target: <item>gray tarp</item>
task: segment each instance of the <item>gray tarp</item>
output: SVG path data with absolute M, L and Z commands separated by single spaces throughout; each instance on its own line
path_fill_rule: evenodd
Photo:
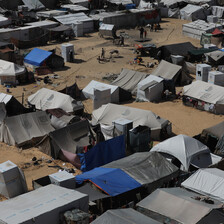
M 151 74 L 157 76 L 158 76 L 165 79 L 172 80 L 176 81 L 178 77 L 178 73 L 179 75 L 182 67 L 181 66 L 170 63 L 164 60 L 162 60 L 159 65 Z
M 35 112 L 23 114 L 6 118 L 4 123 L 1 126 L 1 141 L 2 141 L 10 145 L 15 145 L 20 146 L 32 141 L 36 138 L 42 138 L 50 132 L 54 130 L 54 129 L 51 125 L 50 119 L 49 118 L 46 113 L 47 112 L 40 111 L 36 112 Z
M 92 222 L 92 224 L 158 224 L 160 223 L 142 214 L 131 208 L 126 208 L 128 209 L 121 209 L 109 210 Z
M 204 11 L 203 7 L 190 4 L 188 4 L 188 5 L 180 10 L 180 13 L 181 19 L 186 20 L 194 21 L 198 19 L 204 20 L 205 18 L 206 20 L 206 15 Z
M 211 52 L 208 53 L 205 53 L 205 56 L 207 56 L 216 62 L 223 58 L 224 56 L 224 52 L 219 50 Z
M 159 153 L 153 152 L 142 152 L 140 153 L 136 153 L 130 156 L 117 160 L 103 166 L 103 167 L 110 168 L 117 168 L 121 169 L 125 172 L 130 176 L 143 185 L 150 184 L 152 184 L 157 181 L 167 177 L 171 178 L 176 176 L 178 171 L 178 168 L 174 165 L 168 161 L 161 155 Z
M 177 221 L 178 223 L 191 224 L 196 223 L 206 215 L 213 209 L 221 206 L 221 203 L 216 201 L 215 204 L 209 204 L 202 201 L 196 200 L 193 198 L 201 196 L 193 192 L 190 192 L 184 189 L 180 188 L 162 188 L 158 189 L 137 204 L 137 210 L 147 214 L 152 217 L 161 222 L 164 223 L 167 218 Z M 170 220 L 170 223 L 177 223 Z
M 207 168 L 205 169 L 200 169 L 193 174 L 186 180 L 181 184 L 184 187 L 195 192 L 205 195 L 220 201 L 224 203 L 224 193 L 223 189 L 224 183 L 224 171 L 216 168 Z
M 136 95 L 137 91 L 137 85 L 141 80 L 145 79 L 148 75 L 148 74 L 141 72 L 136 71 L 127 69 L 122 69 L 121 73 L 120 74 L 117 79 L 112 82 L 111 84 L 117 86 L 118 86 L 130 92 L 134 95 Z
M 38 10 L 43 9 L 46 7 L 38 0 L 22 0 L 24 4 L 28 7 L 29 10 Z
M 222 122 L 218 124 L 208 128 L 204 129 L 203 128 L 202 135 L 203 136 L 210 135 L 215 137 L 219 139 L 224 135 L 224 122 Z
M 93 111 L 92 116 L 92 124 L 94 125 L 98 124 L 102 124 L 111 126 L 113 122 L 114 121 L 120 118 L 122 118 L 133 121 L 133 128 L 134 128 L 140 125 L 145 126 L 151 128 L 151 137 L 158 140 L 160 137 L 161 130 L 166 128 L 170 123 L 169 121 L 158 116 L 152 112 L 147 110 L 138 109 L 136 108 L 119 105 L 113 104 L 108 104 L 102 106 L 96 110 Z
M 58 186 L 51 184 L 33 191 L 23 194 L 13 199 L 8 200 L 0 203 L 0 223 L 14 224 L 17 223 L 33 223 L 35 219 L 35 224 L 39 224 L 50 223 L 59 224 L 60 217 L 60 213 L 76 208 L 86 212 L 88 212 L 88 195 L 81 193 L 77 191 L 68 189 Z

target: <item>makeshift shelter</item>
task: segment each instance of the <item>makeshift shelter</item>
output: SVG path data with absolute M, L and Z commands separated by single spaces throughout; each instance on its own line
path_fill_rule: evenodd
M 219 86 L 201 81 L 197 80 L 191 84 L 183 87 L 183 102 L 185 105 L 192 106 L 196 108 L 201 110 L 205 110 L 216 114 L 224 114 L 224 87 Z
M 211 7 L 212 13 L 212 15 L 217 16 L 219 18 L 223 18 L 224 8 L 224 7 L 220 6 L 219 6 L 215 5 L 217 6 L 213 6 Z
M 171 129 L 171 125 L 169 121 L 158 116 L 152 112 L 147 110 L 143 110 L 135 108 L 120 105 L 112 104 L 102 105 L 99 109 L 93 111 L 92 116 L 92 125 L 101 124 L 111 126 L 116 119 L 123 118 L 128 120 L 133 121 L 133 128 L 134 128 L 140 125 L 149 127 L 151 130 L 151 136 L 155 141 L 155 139 L 159 140 L 162 134 L 170 134 Z
M 224 171 L 221 170 L 216 168 L 208 168 L 204 169 L 200 169 L 193 174 L 181 184 L 183 187 L 195 192 L 205 195 L 220 201 L 223 203 L 224 201 L 224 193 L 223 189 L 224 179 Z
M 6 143 L 10 145 L 15 145 L 19 147 L 22 146 L 30 144 L 34 144 L 38 142 L 44 138 L 47 134 L 54 130 L 54 129 L 51 125 L 50 120 L 46 113 L 47 112 L 40 111 L 36 112 L 28 113 L 10 117 L 7 117 L 4 122 L 1 126 L 1 141 Z
M 157 101 L 157 102 L 161 99 L 164 88 L 163 81 L 163 79 L 159 77 L 152 75 L 149 76 L 138 83 L 137 88 L 137 100 L 143 101 L 147 101 L 152 102 Z
M 59 224 L 60 217 L 60 213 L 76 208 L 86 212 L 88 212 L 88 195 L 80 193 L 80 192 L 51 184 L 33 191 L 23 194 L 13 199 L 5 201 L 0 204 L 0 222 L 11 224 L 14 223 L 32 223 L 35 218 L 35 224 L 52 223 Z
M 25 63 L 39 67 L 39 66 L 43 65 L 46 61 L 52 54 L 52 52 L 46 51 L 38 48 L 34 48 L 29 54 L 28 53 L 24 59 L 24 63 Z
M 180 43 L 168 45 L 164 45 L 158 48 L 158 51 L 161 51 L 161 59 L 171 62 L 171 55 L 177 55 L 184 56 L 186 59 L 188 55 L 188 51 L 196 49 L 196 47 L 191 44 L 193 43 L 187 42 L 183 42 L 185 43 Z
M 92 222 L 92 224 L 106 224 L 104 223 L 111 224 L 115 224 L 113 223 L 120 224 L 127 224 L 131 223 L 135 224 L 139 223 L 144 224 L 158 224 L 160 223 L 142 214 L 131 208 L 126 208 L 128 209 L 121 209 L 109 210 L 102 214 L 102 215 Z
M 35 93 L 29 96 L 28 99 L 29 104 L 33 105 L 39 110 L 43 110 L 60 108 L 64 110 L 65 112 L 70 113 L 77 112 L 81 110 L 83 110 L 83 105 L 81 101 L 76 101 L 71 97 L 65 94 L 52 90 L 46 88 L 42 88 Z
M 101 37 L 108 36 L 114 38 L 116 38 L 116 30 L 114 25 L 110 24 L 101 24 L 99 28 L 99 34 Z
M 0 60 L 0 84 L 3 85 L 4 83 L 9 84 L 11 84 L 16 85 L 18 80 L 20 80 L 20 77 L 18 77 L 26 74 L 26 68 L 23 66 L 18 65 L 14 63 L 3 60 Z
M 182 85 L 188 83 L 189 83 L 193 80 L 188 75 L 183 72 L 181 72 L 182 67 L 181 66 L 170 63 L 164 60 L 162 60 L 156 69 L 152 71 L 151 75 L 158 76 L 166 80 L 172 80 L 177 86 L 177 84 Z
M 206 15 L 205 11 L 204 13 L 204 8 L 200 6 L 189 4 L 187 6 L 181 9 L 180 10 L 180 18 L 184 20 L 194 21 L 199 19 L 204 20 L 205 20 L 207 16 Z
M 157 153 L 143 152 L 145 153 L 136 153 L 132 155 L 116 161 L 110 163 L 102 167 L 96 168 L 88 172 L 86 172 L 80 175 L 76 176 L 77 183 L 81 183 L 86 180 L 90 181 L 99 188 L 111 196 L 115 196 L 143 186 L 146 187 L 148 192 L 151 192 L 162 185 L 178 175 L 178 168 L 165 159 L 164 157 Z
M 205 145 L 203 144 L 199 141 L 195 139 L 185 135 L 180 135 L 173 137 L 166 140 L 158 144 L 151 149 L 151 151 L 159 152 L 166 156 L 166 155 L 176 157 L 182 165 L 181 169 L 185 171 L 189 171 L 190 165 L 193 165 L 194 167 L 201 168 L 206 168 L 210 165 L 219 162 L 222 158 L 218 156 L 211 154 L 209 148 Z
M 84 33 L 88 33 L 93 32 L 94 28 L 93 19 L 92 19 L 85 14 L 81 12 L 82 13 L 68 14 L 69 15 L 55 16 L 54 19 L 55 19 L 59 22 L 64 25 L 71 25 L 76 23 L 77 22 L 81 22 L 83 25 L 83 31 Z
M 202 33 L 206 32 L 207 33 L 211 33 L 217 28 L 221 29 L 222 28 L 221 24 L 209 23 L 208 23 L 203 20 L 197 20 L 191 23 L 183 24 L 182 28 L 182 32 L 184 36 L 186 36 L 200 40 Z
M 223 33 L 220 29 L 216 28 L 212 33 L 211 42 L 211 44 L 213 44 L 219 48 L 219 49 L 222 48 L 224 33 L 224 31 Z
M 61 5 L 61 8 L 66 10 L 70 12 L 76 13 L 83 12 L 88 12 L 89 10 L 89 8 L 79 5 L 69 4 L 68 4 Z
M 64 150 L 72 153 L 76 153 L 77 147 L 83 147 L 89 145 L 89 124 L 87 120 L 82 120 L 66 126 L 66 127 L 57 130 L 53 130 L 49 133 L 49 137 L 46 138 L 39 146 L 40 149 L 45 153 L 51 156 L 56 159 L 59 158 L 61 150 Z
M 196 200 L 197 197 L 200 197 L 200 195 L 186 190 L 181 188 L 161 188 L 156 190 L 137 204 L 137 211 L 138 211 L 162 223 L 166 223 L 168 220 L 168 223 L 183 223 L 188 224 L 197 223 L 204 217 L 210 213 L 213 209 L 220 208 L 221 204 L 217 201 L 213 202 L 215 204 L 209 204 L 204 201 Z
M 224 222 L 224 213 L 223 208 L 218 208 L 220 209 L 215 209 L 210 212 L 210 213 L 200 220 L 197 224 L 208 224 L 212 223 L 215 224 L 219 224 Z
M 82 94 L 81 91 L 76 83 L 72 84 L 71 86 L 67 86 L 66 84 L 65 88 L 61 89 L 59 92 L 66 94 L 70 96 L 75 99 L 80 99 Z
M 212 52 L 216 50 L 216 48 L 197 48 L 199 49 L 189 51 L 189 61 L 193 62 L 191 63 L 195 62 L 199 62 L 203 61 L 204 54 L 207 53 Z
M 137 91 L 137 86 L 140 81 L 144 79 L 148 76 L 148 74 L 141 72 L 136 71 L 127 69 L 122 69 L 121 73 L 120 74 L 117 79 L 116 79 L 110 84 L 117 86 L 118 86 L 125 90 L 130 92 L 134 95 L 136 95 Z
M 67 11 L 57 10 L 50 10 L 48 11 L 40 11 L 35 14 L 39 17 L 47 18 L 51 18 L 49 19 L 53 18 L 55 16 L 59 16 L 67 14 Z
M 219 50 L 215 50 L 217 51 L 213 51 L 208 53 L 203 54 L 206 56 L 206 60 L 209 64 L 214 65 L 219 65 L 224 63 L 224 52 Z
M 22 0 L 25 5 L 27 6 L 29 11 L 33 10 L 37 11 L 38 10 L 45 9 L 45 6 L 38 0 Z

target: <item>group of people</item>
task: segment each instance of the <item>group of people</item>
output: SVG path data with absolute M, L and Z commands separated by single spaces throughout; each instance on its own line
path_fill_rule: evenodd
M 151 33 L 154 29 L 155 32 L 161 28 L 159 23 L 155 24 L 153 24 L 149 25 L 151 24 L 148 25 L 150 28 Z M 145 30 L 142 26 L 139 30 L 140 32 L 140 39 L 143 39 L 143 34 L 145 39 L 147 37 L 147 33 L 146 28 Z

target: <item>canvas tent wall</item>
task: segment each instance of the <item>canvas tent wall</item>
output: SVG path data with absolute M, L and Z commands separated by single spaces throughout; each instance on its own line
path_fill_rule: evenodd
M 14 63 L 3 60 L 0 60 L 0 84 L 9 83 L 14 85 L 18 83 L 15 81 L 19 79 L 18 77 L 25 74 L 26 72 L 26 68 L 23 66 L 18 65 Z
M 29 104 L 34 105 L 35 105 L 36 109 L 41 110 L 53 109 L 60 108 L 64 110 L 64 111 L 68 113 L 72 113 L 83 109 L 83 105 L 81 101 L 75 101 L 74 99 L 67 95 L 56 91 L 45 88 L 42 88 L 35 93 L 29 96 L 28 99 Z
M 191 23 L 183 24 L 182 28 L 182 32 L 184 36 L 187 36 L 196 39 L 200 40 L 202 33 L 206 32 L 209 33 L 213 32 L 214 29 L 217 28 L 221 29 L 222 28 L 222 24 L 208 23 L 203 20 L 197 20 Z
M 94 99 L 94 89 L 97 88 L 102 88 L 109 89 L 107 88 L 111 89 L 111 102 L 116 103 L 120 102 L 119 101 L 119 90 L 118 86 L 112 85 L 107 84 L 103 83 L 93 80 L 82 90 L 82 92 L 86 98 Z
M 8 200 L 0 204 L 0 222 L 9 224 L 18 223 L 32 223 L 35 219 L 35 223 L 38 224 L 52 223 L 59 224 L 60 217 L 60 213 L 76 208 L 86 212 L 88 212 L 88 195 L 76 191 L 51 184 L 46 186 L 30 192 L 23 194 L 19 196 L 14 199 Z
M 130 92 L 134 95 L 136 95 L 137 91 L 137 87 L 138 83 L 144 79 L 148 76 L 148 74 L 141 72 L 136 71 L 127 69 L 122 69 L 121 73 L 120 74 L 117 79 L 114 80 L 111 84 L 115 86 L 118 86 L 125 90 Z
M 152 112 L 147 110 L 143 110 L 135 108 L 120 105 L 112 104 L 102 105 L 99 109 L 93 111 L 92 116 L 92 125 L 101 124 L 112 126 L 113 121 L 118 120 L 116 119 L 123 118 L 132 121 L 133 121 L 133 128 L 134 128 L 140 125 L 149 127 L 151 130 L 151 135 L 152 139 L 160 139 L 163 132 L 167 133 L 172 130 L 171 129 L 171 125 L 169 121 L 158 116 Z
M 166 140 L 158 144 L 151 149 L 151 151 L 159 152 L 163 154 L 167 154 L 173 156 L 178 159 L 181 163 L 183 167 L 181 168 L 185 171 L 189 171 L 190 165 L 201 168 L 206 168 L 211 164 L 219 162 L 222 158 L 211 154 L 209 148 L 205 145 L 203 144 L 199 141 L 195 139 L 185 135 L 179 135 L 174 137 L 173 137 Z
M 206 19 L 206 15 L 204 11 L 204 8 L 203 7 L 190 4 L 188 4 L 188 5 L 180 10 L 180 18 L 184 20 L 194 21 L 199 19 L 204 20 Z
M 224 179 L 224 171 L 221 170 L 216 168 L 208 168 L 204 169 L 200 169 L 193 174 L 186 180 L 181 184 L 183 187 L 195 192 L 208 196 L 222 202 L 224 202 L 224 193 L 223 189 Z
M 1 126 L 1 141 L 6 143 L 10 145 L 15 145 L 19 147 L 22 146 L 29 144 L 34 144 L 44 138 L 45 134 L 46 135 L 55 129 L 51 126 L 49 117 L 47 116 L 46 112 L 40 111 L 39 112 L 35 112 L 18 115 L 17 116 L 7 117 L 4 122 Z
M 224 7 L 220 6 L 213 6 L 211 7 L 212 13 L 212 15 L 216 16 L 220 18 L 223 18 L 224 8 Z
M 217 202 L 216 200 L 214 204 L 209 204 L 199 200 L 194 199 L 197 197 L 200 197 L 200 195 L 186 190 L 181 188 L 161 188 L 156 190 L 137 204 L 137 210 L 146 215 L 164 224 L 168 219 L 170 223 L 183 223 L 188 224 L 197 223 L 214 209 L 220 207 L 221 203 Z
M 79 22 L 83 23 L 83 31 L 84 33 L 88 33 L 93 32 L 94 28 L 93 20 L 89 17 L 83 13 L 74 13 L 76 14 L 71 14 L 60 16 L 55 16 L 54 18 L 59 22 L 64 25 L 72 25 L 74 23 Z
M 118 223 L 127 224 L 132 223 L 151 224 L 158 224 L 160 223 L 142 214 L 131 208 L 126 208 L 128 209 L 123 209 L 109 210 L 102 214 L 102 215 L 92 222 L 92 224 L 106 224 L 104 223 L 111 224 Z
M 224 87 L 219 86 L 201 81 L 198 80 L 189 85 L 185 86 L 184 85 L 183 92 L 184 99 L 183 103 L 187 105 L 190 105 L 187 100 L 187 96 L 188 97 L 199 102 L 197 105 L 197 108 L 200 109 L 209 111 L 213 113 L 220 114 L 224 114 Z M 201 103 L 204 102 L 203 104 Z
M 161 99 L 164 88 L 163 81 L 163 79 L 159 77 L 152 75 L 149 76 L 138 83 L 137 90 L 137 99 L 141 101 L 150 101 L 148 102 L 158 101 Z

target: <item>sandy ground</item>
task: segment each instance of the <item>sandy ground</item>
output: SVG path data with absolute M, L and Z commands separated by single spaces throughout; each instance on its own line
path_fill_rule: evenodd
M 76 54 L 74 63 L 66 63 L 64 69 L 60 71 L 55 71 L 55 74 L 59 75 L 59 79 L 53 79 L 53 85 L 46 85 L 42 82 L 23 86 L 19 86 L 10 89 L 11 93 L 20 101 L 22 100 L 22 93 L 24 92 L 26 98 L 33 93 L 43 87 L 59 90 L 76 82 L 80 88 L 84 88 L 92 79 L 105 82 L 101 77 L 111 73 L 120 73 L 122 68 L 127 68 L 150 73 L 151 69 L 145 67 L 140 65 L 132 65 L 135 54 L 133 53 L 134 45 L 139 38 L 139 31 L 136 29 L 117 31 L 118 35 L 120 31 L 124 31 L 128 34 L 129 38 L 125 40 L 125 47 L 119 47 L 115 46 L 110 38 L 100 38 L 97 33 L 93 33 L 84 37 L 69 41 L 74 44 Z M 192 136 L 200 133 L 203 129 L 223 121 L 223 116 L 211 114 L 207 112 L 184 106 L 179 99 L 174 101 L 164 102 L 156 104 L 145 102 L 132 102 L 125 104 L 132 107 L 150 110 L 162 117 L 172 121 L 173 132 L 176 134 L 184 134 Z M 59 168 L 48 167 L 57 165 L 68 168 L 73 167 L 69 164 L 56 160 L 51 163 L 46 162 L 51 158 L 34 148 L 22 150 L 15 147 L 0 143 L 0 163 L 10 160 L 19 166 L 24 171 L 29 190 L 32 190 L 32 181 L 46 175 L 56 172 Z M 167 44 L 178 43 L 189 41 L 196 46 L 200 46 L 198 40 L 182 36 L 182 25 L 188 21 L 172 19 L 165 19 L 161 24 L 162 31 L 154 32 L 148 31 L 147 37 L 153 39 L 148 43 L 153 43 L 159 46 Z M 109 57 L 109 51 L 112 49 L 118 49 L 121 57 L 114 57 L 106 62 L 102 63 L 98 63 L 97 58 L 100 55 L 102 46 L 106 51 L 106 57 Z M 86 111 L 91 113 L 92 109 L 92 103 L 90 99 L 84 102 Z M 48 50 L 56 48 L 60 48 L 60 44 L 56 44 L 50 43 L 49 45 L 41 48 Z M 31 158 L 35 157 L 42 160 L 38 165 L 34 165 Z M 158 62 L 148 57 L 144 57 L 144 65 L 148 62 Z M 6 88 L 1 85 L 0 91 L 6 93 Z M 76 174 L 80 172 L 76 169 Z

